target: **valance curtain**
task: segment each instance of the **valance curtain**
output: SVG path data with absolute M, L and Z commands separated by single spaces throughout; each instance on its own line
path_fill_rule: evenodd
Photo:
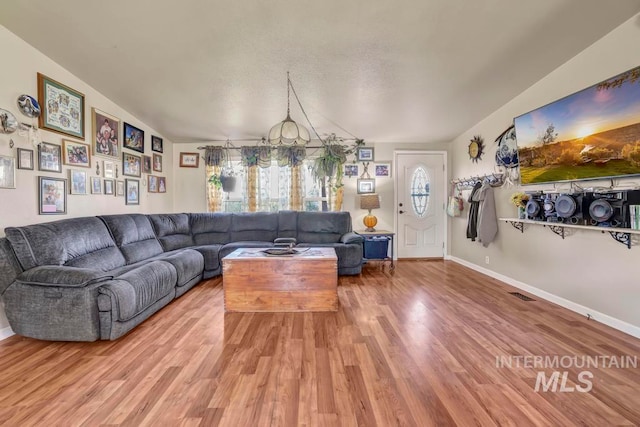
M 210 183 L 209 181 L 213 175 L 220 176 L 223 164 L 226 157 L 226 151 L 224 147 L 210 146 L 205 149 L 205 162 L 206 184 L 207 206 L 208 212 L 218 212 L 222 211 L 223 201 L 223 193 L 221 187 Z

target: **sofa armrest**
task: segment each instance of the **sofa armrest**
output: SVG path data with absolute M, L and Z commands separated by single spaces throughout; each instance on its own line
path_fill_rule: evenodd
M 85 286 L 96 283 L 113 279 L 113 276 L 100 271 L 84 268 L 61 266 L 40 266 L 28 270 L 20 274 L 16 279 L 16 281 L 28 284 L 43 286 L 68 287 L 76 288 Z
M 360 235 L 354 232 L 348 232 L 341 236 L 340 241 L 340 242 L 345 244 L 358 243 L 362 243 L 364 242 L 364 238 Z

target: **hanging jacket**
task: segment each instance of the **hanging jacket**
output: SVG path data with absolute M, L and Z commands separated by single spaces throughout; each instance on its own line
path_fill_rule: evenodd
M 477 231 L 477 226 L 479 206 L 479 201 L 475 200 L 474 199 L 475 194 L 479 191 L 482 185 L 481 182 L 477 182 L 474 186 L 468 199 L 469 205 L 469 213 L 467 229 L 466 236 L 474 242 L 478 234 Z
M 477 224 L 477 236 L 479 241 L 485 248 L 494 240 L 498 230 L 498 222 L 495 204 L 494 190 L 488 182 L 485 182 L 478 191 L 474 194 L 473 198 L 479 202 L 479 212 Z

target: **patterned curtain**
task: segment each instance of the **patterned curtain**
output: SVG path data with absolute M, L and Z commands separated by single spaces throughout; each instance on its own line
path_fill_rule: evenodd
M 306 155 L 306 151 L 305 147 L 297 146 L 282 146 L 278 147 L 277 155 L 278 165 L 281 167 L 290 167 L 290 178 L 288 181 L 288 209 L 298 211 L 303 210 L 303 175 L 301 168 Z
M 265 191 L 261 191 L 260 184 L 260 172 L 257 168 L 267 168 L 271 166 L 271 147 L 267 146 L 243 146 L 241 149 L 241 160 L 242 164 L 247 170 L 246 184 L 247 194 L 247 211 L 251 212 L 255 212 L 259 210 L 264 210 L 265 200 Z
M 207 207 L 208 212 L 218 212 L 222 211 L 223 193 L 221 186 L 213 184 L 210 181 L 213 176 L 219 177 L 222 169 L 223 162 L 226 156 L 226 153 L 224 147 L 215 147 L 211 146 L 206 148 L 205 155 L 205 159 Z

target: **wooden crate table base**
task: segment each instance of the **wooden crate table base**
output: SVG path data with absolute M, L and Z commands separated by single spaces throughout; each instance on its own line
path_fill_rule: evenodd
M 230 312 L 254 311 L 259 312 L 282 311 L 338 311 L 337 283 L 337 257 L 334 248 L 299 248 L 300 254 L 284 256 L 269 256 L 264 253 L 262 248 L 240 248 L 223 258 L 223 283 L 225 311 Z

